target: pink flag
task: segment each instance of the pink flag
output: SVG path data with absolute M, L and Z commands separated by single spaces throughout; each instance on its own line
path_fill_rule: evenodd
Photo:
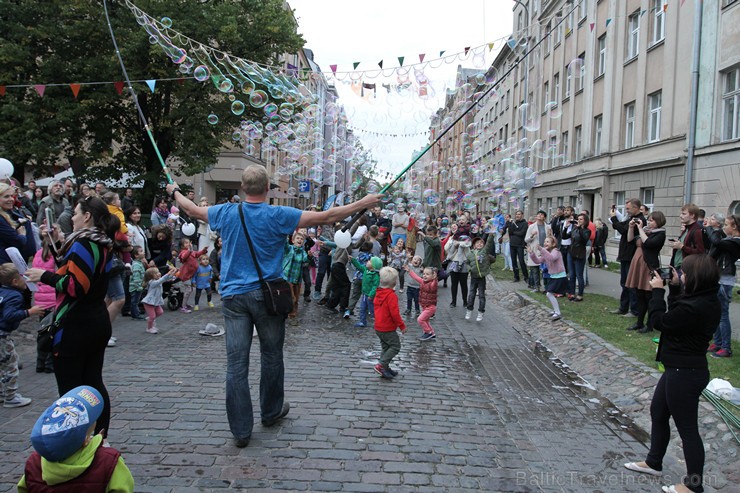
M 43 97 L 45 90 L 46 85 L 34 85 L 34 88 L 40 97 Z

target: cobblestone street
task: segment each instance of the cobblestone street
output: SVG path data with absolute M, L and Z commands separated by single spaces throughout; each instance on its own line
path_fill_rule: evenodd
M 124 318 L 115 325 L 118 347 L 108 349 L 105 378 L 114 405 L 109 441 L 121 451 L 136 480 L 136 491 L 209 491 L 227 489 L 310 491 L 658 491 L 661 485 L 678 481 L 682 468 L 674 461 L 668 464 L 663 480 L 629 473 L 621 463 L 645 457 L 645 436 L 585 382 L 554 364 L 557 360 L 528 336 L 496 305 L 489 291 L 489 309 L 483 322 L 464 321 L 464 307 L 449 308 L 449 289 L 441 289 L 438 315 L 433 319 L 437 340 L 422 343 L 416 339 L 421 332 L 416 321 L 407 319 L 409 331 L 402 339 L 402 352 L 394 363 L 401 374 L 393 381 L 382 380 L 373 371 L 380 345 L 372 329 L 359 329 L 314 303 L 301 306 L 298 326 L 288 326 L 286 346 L 286 397 L 292 405 L 290 413 L 277 427 L 267 429 L 256 423 L 249 448 L 233 447 L 224 408 L 225 351 L 223 337 L 203 337 L 197 333 L 208 321 L 224 324 L 218 309 L 191 313 L 167 312 L 159 323 L 160 334 L 145 334 L 145 323 Z M 1 491 L 13 491 L 30 448 L 27 435 L 42 409 L 57 396 L 53 375 L 34 373 L 34 351 L 27 325 L 15 340 L 25 364 L 20 380 L 20 391 L 35 400 L 28 408 L 0 410 L 5 431 L 0 459 Z M 253 348 L 251 371 L 253 398 L 257 393 L 259 348 Z M 260 418 L 255 402 L 255 420 Z

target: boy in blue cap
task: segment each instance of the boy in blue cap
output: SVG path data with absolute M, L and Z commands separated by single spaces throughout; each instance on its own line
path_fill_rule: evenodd
M 89 386 L 80 386 L 68 392 L 54 402 L 38 419 L 31 432 L 31 442 L 35 451 L 26 461 L 24 474 L 18 484 L 19 493 L 38 491 L 52 487 L 62 487 L 69 491 L 134 492 L 134 480 L 117 449 L 103 446 L 103 435 L 92 435 L 103 408 L 103 398 L 97 390 Z

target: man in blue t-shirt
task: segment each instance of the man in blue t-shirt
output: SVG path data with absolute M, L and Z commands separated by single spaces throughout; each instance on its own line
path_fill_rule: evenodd
M 283 347 L 285 335 L 285 316 L 269 315 L 266 309 L 258 275 L 242 227 L 238 208 L 242 206 L 247 228 L 254 247 L 256 257 L 265 280 L 279 279 L 282 275 L 282 255 L 287 238 L 295 229 L 334 223 L 364 209 L 369 209 L 379 202 L 383 195 L 369 195 L 356 202 L 324 211 L 302 211 L 291 207 L 271 206 L 265 202 L 270 185 L 265 166 L 250 163 L 242 173 L 241 187 L 247 198 L 241 203 L 230 203 L 208 207 L 199 207 L 181 193 L 175 183 L 167 185 L 167 192 L 177 203 L 178 207 L 190 217 L 209 223 L 212 230 L 220 232 L 223 245 L 221 260 L 220 285 L 226 334 L 227 365 L 226 386 L 226 409 L 231 431 L 235 438 L 235 445 L 240 448 L 248 445 L 253 426 L 253 415 L 248 377 L 249 359 L 254 325 L 259 336 L 261 357 L 260 403 L 262 425 L 268 427 L 273 426 L 288 414 L 290 406 L 284 399 L 284 374 Z

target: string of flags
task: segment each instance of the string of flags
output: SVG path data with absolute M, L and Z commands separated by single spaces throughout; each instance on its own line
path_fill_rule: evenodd
M 368 135 L 383 137 L 415 137 L 429 134 L 428 130 L 423 131 L 414 133 L 392 133 L 371 131 L 354 127 L 348 124 L 348 128 L 354 132 L 359 132 Z
M 644 9 L 639 12 L 639 16 L 642 17 L 647 13 L 656 11 L 658 9 L 655 7 L 648 9 Z M 662 11 L 665 13 L 668 9 L 668 2 L 666 1 L 662 6 Z M 593 32 L 597 24 L 593 22 L 589 24 L 590 32 Z M 607 18 L 605 21 L 605 27 L 608 27 L 613 20 L 613 18 Z M 680 6 L 683 6 L 686 0 L 681 0 Z M 630 14 L 624 17 L 629 17 L 633 14 Z
M 83 86 L 106 85 L 113 85 L 118 95 L 122 95 L 125 85 L 123 81 L 98 81 L 94 82 L 66 83 L 29 84 L 0 85 L 0 96 L 5 96 L 8 89 L 22 89 L 33 88 L 39 96 L 43 98 L 48 87 L 69 87 L 76 100 L 82 87 Z M 175 78 L 149 79 L 131 81 L 135 83 L 145 83 L 153 94 L 155 92 L 156 84 L 159 82 L 174 81 L 182 86 L 187 79 L 194 79 L 194 77 L 179 77 Z

